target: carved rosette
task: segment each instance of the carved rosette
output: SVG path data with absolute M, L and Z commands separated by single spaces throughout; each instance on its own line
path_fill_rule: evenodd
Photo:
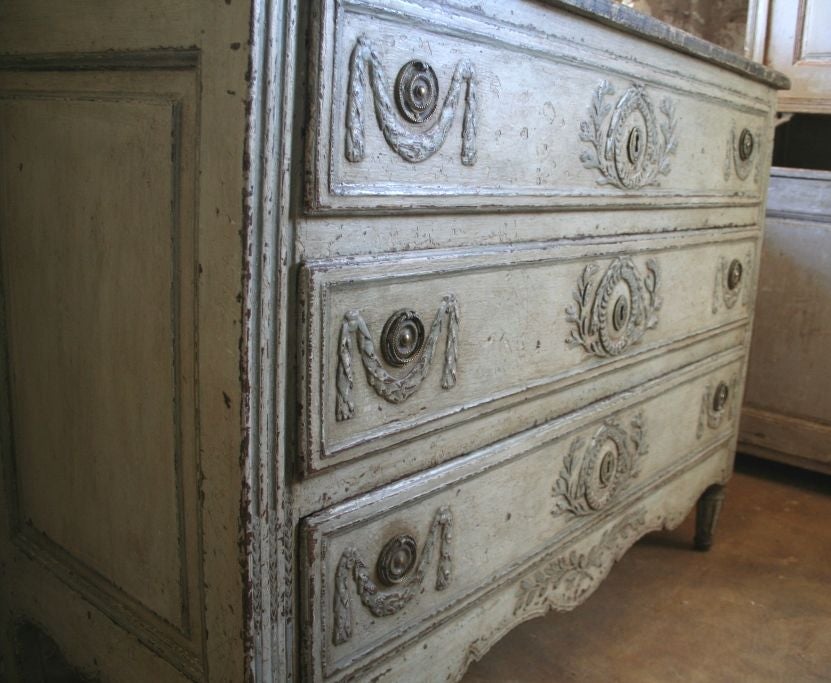
M 531 575 L 521 581 L 514 610 L 514 615 L 525 612 L 541 613 L 548 609 L 567 610 L 572 609 L 585 600 L 599 585 L 617 559 L 647 528 L 646 511 L 642 509 L 628 515 L 604 533 L 598 543 L 585 552 L 572 550 L 538 566 Z
M 604 79 L 596 89 L 589 111 L 589 119 L 580 123 L 580 139 L 593 147 L 582 152 L 580 158 L 585 168 L 598 169 L 603 176 L 596 181 L 600 184 L 611 184 L 622 189 L 631 190 L 658 184 L 658 177 L 670 173 L 670 156 L 675 153 L 677 146 L 675 107 L 670 98 L 663 98 L 658 106 L 661 116 L 659 122 L 653 103 L 642 84 L 634 84 L 626 90 L 614 106 L 606 101 L 606 97 L 614 95 L 614 87 Z M 611 114 L 608 124 L 605 119 Z
M 350 640 L 353 634 L 353 618 L 350 585 L 351 578 L 363 606 L 375 617 L 390 616 L 400 611 L 420 592 L 433 557 L 437 542 L 439 546 L 439 556 L 435 586 L 436 590 L 442 591 L 450 584 L 452 568 L 451 548 L 453 519 L 449 506 L 443 506 L 436 513 L 417 562 L 415 556 L 415 541 L 409 534 L 396 537 L 387 542 L 380 554 L 376 566 L 379 582 L 394 587 L 383 591 L 370 575 L 369 569 L 355 548 L 349 547 L 343 551 L 336 570 L 333 609 L 334 620 L 332 637 L 334 645 L 339 645 Z
M 448 328 L 441 387 L 448 390 L 456 384 L 459 323 L 459 306 L 454 294 L 449 294 L 443 298 L 425 341 L 407 341 L 411 337 L 401 336 L 403 347 L 397 353 L 413 351 L 411 356 L 405 356 L 406 365 L 409 369 L 405 374 L 397 377 L 386 371 L 378 357 L 368 326 L 359 311 L 351 310 L 345 314 L 341 328 L 338 347 L 336 421 L 350 420 L 354 414 L 355 406 L 352 398 L 353 380 L 353 337 L 357 338 L 359 352 L 368 382 L 378 396 L 393 404 L 401 403 L 414 394 L 429 373 L 444 319 L 448 317 Z M 417 327 L 411 332 L 409 327 L 402 327 L 399 321 L 398 328 L 409 334 L 417 334 Z M 412 345 L 417 342 L 417 352 Z
M 600 357 L 617 356 L 641 339 L 646 330 L 654 328 L 658 321 L 657 315 L 662 303 L 658 293 L 660 275 L 657 263 L 652 259 L 646 260 L 646 275 L 641 275 L 630 257 L 618 257 L 609 266 L 597 286 L 593 286 L 593 279 L 599 268 L 597 264 L 590 264 L 585 267 L 573 294 L 574 302 L 566 307 L 566 320 L 575 325 L 565 343 L 571 347 L 581 347 L 588 353 Z
M 375 117 L 388 146 L 404 160 L 414 163 L 428 159 L 442 147 L 452 126 L 460 99 L 463 83 L 466 87 L 462 131 L 461 161 L 463 165 L 472 166 L 476 159 L 476 120 L 477 114 L 476 77 L 473 65 L 467 59 L 458 62 L 436 121 L 428 130 L 413 129 L 400 120 L 394 109 L 387 78 L 379 57 L 366 36 L 360 36 L 350 58 L 347 104 L 345 151 L 348 162 L 360 162 L 364 156 L 365 125 L 366 115 L 365 108 L 369 85 L 373 97 Z M 419 123 L 433 117 L 434 99 L 438 97 L 438 81 L 430 67 L 422 62 L 409 62 L 397 79 L 399 105 L 409 121 Z
M 556 516 L 567 513 L 577 516 L 589 515 L 606 507 L 627 484 L 638 475 L 639 462 L 647 453 L 642 412 L 631 418 L 628 431 L 616 420 L 612 419 L 605 422 L 588 442 L 582 437 L 574 438 L 552 491 L 555 498 L 555 506 L 552 514 Z
M 714 430 L 720 427 L 725 420 L 729 421 L 733 420 L 735 402 L 737 398 L 738 386 L 738 377 L 734 375 L 727 382 L 723 381 L 716 384 L 707 383 L 702 398 L 696 434 L 696 439 L 702 439 L 707 429 Z
M 741 297 L 744 305 L 748 305 L 749 289 L 748 283 L 751 278 L 752 266 L 752 254 L 747 251 L 744 260 L 720 257 L 717 264 L 712 306 L 712 313 L 717 314 L 721 308 L 732 309 Z

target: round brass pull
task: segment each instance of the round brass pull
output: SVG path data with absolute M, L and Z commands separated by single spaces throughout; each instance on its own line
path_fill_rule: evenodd
M 422 123 L 429 119 L 435 111 L 438 102 L 439 86 L 436 74 L 430 65 L 419 60 L 412 60 L 404 65 L 397 74 L 395 91 L 397 106 L 406 119 L 413 123 Z
M 729 396 L 729 389 L 726 383 L 720 381 L 714 393 L 712 406 L 714 412 L 721 412 L 726 406 Z
M 424 327 L 422 321 L 414 311 L 403 309 L 393 314 L 386 323 L 382 332 L 382 352 L 386 361 L 396 367 L 403 367 L 419 355 L 424 345 L 425 339 Z
M 415 565 L 417 554 L 416 540 L 410 535 L 402 534 L 391 539 L 384 546 L 377 560 L 376 571 L 379 580 L 386 585 L 394 585 L 403 581 Z
M 735 290 L 740 285 L 743 272 L 743 267 L 741 261 L 735 259 L 731 261 L 728 269 L 727 278 L 727 285 L 729 290 Z
M 754 148 L 754 137 L 750 130 L 745 128 L 742 131 L 739 138 L 738 147 L 739 156 L 742 161 L 747 161 L 752 155 Z

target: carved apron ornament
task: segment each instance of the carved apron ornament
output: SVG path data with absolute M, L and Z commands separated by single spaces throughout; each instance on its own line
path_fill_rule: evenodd
M 461 162 L 467 166 L 474 165 L 476 158 L 476 123 L 477 107 L 474 66 L 466 59 L 458 62 L 437 119 L 428 130 L 414 132 L 401 122 L 394 110 L 387 79 L 380 59 L 366 36 L 360 36 L 350 59 L 347 104 L 345 155 L 350 162 L 360 162 L 364 156 L 367 85 L 371 85 L 376 121 L 389 147 L 405 160 L 411 162 L 421 162 L 435 154 L 444 144 L 453 123 L 461 94 L 462 84 L 466 84 L 462 135 Z M 438 95 L 438 81 L 431 67 L 420 61 L 414 61 L 404 65 L 396 81 L 396 98 L 403 115 L 411 122 L 420 123 L 432 117 Z
M 379 581 L 394 588 L 384 591 L 370 577 L 369 570 L 356 549 L 351 547 L 343 551 L 336 570 L 333 606 L 334 619 L 333 632 L 333 644 L 339 645 L 351 639 L 353 632 L 353 619 L 349 581 L 351 576 L 362 604 L 376 617 L 388 616 L 397 613 L 419 593 L 432 559 L 437 540 L 440 547 L 435 588 L 440 591 L 445 589 L 451 581 L 452 560 L 451 555 L 452 527 L 452 514 L 449 506 L 443 506 L 436 512 L 417 563 L 415 539 L 408 535 L 397 536 L 386 543 L 379 556 L 376 569 Z
M 378 396 L 393 404 L 401 403 L 414 394 L 428 374 L 445 316 L 449 319 L 441 385 L 445 390 L 453 387 L 456 382 L 459 321 L 459 306 L 454 294 L 449 294 L 443 298 L 427 337 L 423 338 L 423 326 L 417 316 L 411 311 L 398 311 L 385 326 L 382 342 L 383 354 L 390 364 L 398 366 L 410 365 L 408 372 L 402 376 L 396 377 L 386 371 L 379 360 L 367 325 L 359 311 L 351 310 L 345 314 L 341 328 L 338 349 L 336 413 L 336 421 L 350 420 L 354 414 L 355 405 L 352 399 L 353 377 L 353 334 L 358 338 L 358 349 L 368 382 Z
M 575 607 L 586 599 L 600 584 L 622 552 L 644 533 L 647 527 L 646 510 L 642 509 L 629 514 L 603 534 L 598 543 L 586 551 L 580 552 L 574 549 L 545 562 L 533 570 L 531 574 L 520 582 L 514 614 L 531 612 L 539 614 L 551 609 L 566 611 Z
M 566 320 L 575 326 L 566 342 L 571 347 L 581 347 L 588 353 L 600 357 L 617 356 L 641 339 L 645 331 L 658 325 L 657 313 L 663 303 L 657 293 L 659 285 L 659 267 L 653 259 L 646 260 L 646 275 L 641 276 L 630 257 L 618 257 L 612 263 L 595 289 L 591 282 L 598 269 L 598 264 L 590 264 L 585 267 L 573 295 L 575 303 L 566 306 Z
M 562 470 L 553 488 L 553 493 L 556 502 L 552 514 L 556 516 L 565 513 L 581 516 L 591 514 L 602 509 L 615 499 L 616 493 L 637 476 L 639 461 L 647 454 L 642 412 L 632 418 L 628 432 L 616 420 L 609 420 L 598 430 L 587 445 L 584 437 L 577 437 L 572 443 L 563 464 Z
M 659 124 L 653 105 L 642 84 L 634 84 L 621 96 L 614 108 L 604 101 L 607 95 L 614 95 L 614 87 L 605 80 L 598 86 L 589 110 L 590 119 L 581 122 L 579 139 L 592 145 L 593 149 L 582 152 L 580 158 L 585 168 L 600 170 L 603 177 L 597 180 L 598 184 L 611 184 L 619 188 L 630 190 L 658 184 L 658 175 L 667 175 L 670 171 L 670 157 L 677 149 L 676 123 L 674 104 L 669 98 L 662 99 L 659 106 L 663 119 Z M 611 118 L 607 127 L 605 120 L 611 112 Z

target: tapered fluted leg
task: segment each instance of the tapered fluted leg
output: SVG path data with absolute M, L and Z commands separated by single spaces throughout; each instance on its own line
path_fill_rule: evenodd
M 725 495 L 724 485 L 711 485 L 701 496 L 697 504 L 696 521 L 696 528 L 694 542 L 695 550 L 706 551 L 712 547 L 714 530 L 722 507 Z

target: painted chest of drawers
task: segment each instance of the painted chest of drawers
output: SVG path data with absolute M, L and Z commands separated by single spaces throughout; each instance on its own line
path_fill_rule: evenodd
M 18 103 L 73 88 L 84 107 L 127 103 L 143 121 L 161 102 L 173 107 L 174 166 L 175 227 L 174 299 L 151 287 L 133 303 L 174 315 L 177 423 L 169 438 L 141 441 L 159 457 L 159 477 L 109 478 L 115 523 L 108 536 L 142 548 L 151 536 L 171 552 L 156 574 L 94 552 L 63 559 L 83 544 L 57 524 L 57 551 L 26 485 L 49 446 L 25 440 L 38 430 L 20 417 L 33 409 L 19 379 L 26 367 L 24 288 L 28 263 L 73 263 L 33 251 L 29 231 L 9 228 L 2 233 L 10 383 L 10 438 L 3 442 L 12 503 L 9 584 L 21 587 L 4 618 L 33 620 L 56 641 L 72 664 L 108 680 L 235 680 L 388 681 L 454 681 L 512 626 L 548 611 L 574 609 L 593 592 L 622 554 L 645 533 L 678 524 L 699 501 L 696 545 L 707 548 L 732 464 L 753 312 L 772 135 L 772 110 L 784 77 L 611 2 L 317 0 L 251 4 L 247 72 L 215 56 L 230 24 L 200 8 L 208 37 L 194 49 L 183 27 L 181 50 L 112 56 L 9 58 L 4 79 L 6 130 L 25 130 L 30 119 Z M 65 456 L 81 479 L 133 452 L 94 458 L 69 438 Z M 133 413 L 102 389 L 99 425 L 132 425 Z M 136 332 L 135 374 L 123 381 L 145 387 L 154 356 L 137 352 L 151 338 Z M 158 521 L 131 531 L 144 501 L 157 501 Z M 179 532 L 158 536 L 168 517 L 158 501 L 169 499 Z M 183 595 L 180 614 L 160 583 L 167 574 Z M 124 263 L 138 260 L 146 233 L 136 230 Z M 238 86 L 249 93 L 238 111 L 221 106 Z M 74 435 L 72 417 L 57 405 L 52 420 Z M 166 277 L 167 257 L 146 251 L 158 277 Z M 48 586 L 50 604 L 39 604 L 30 574 Z M 12 202 L 10 225 L 25 225 L 28 214 Z M 235 219 L 242 225 L 243 253 L 234 251 Z M 25 148 L 13 134 L 4 143 L 16 153 Z M 133 505 L 136 515 L 120 517 L 120 503 Z M 243 199 L 237 216 L 232 190 L 241 189 Z M 11 156 L 3 177 L 18 178 Z M 227 388 L 237 363 L 240 386 Z M 118 48 L 119 33 L 99 40 Z
M 300 326 L 298 472 L 301 667 L 307 680 L 455 680 L 513 625 L 551 609 L 571 610 L 594 590 L 618 557 L 644 533 L 678 524 L 701 496 L 696 544 L 707 547 L 732 463 L 752 312 L 771 143 L 773 88 L 783 80 L 757 67 L 718 64 L 668 49 L 632 32 L 640 28 L 667 42 L 672 32 L 621 10 L 629 26 L 614 25 L 611 5 L 593 17 L 568 4 L 383 3 L 352 1 L 322 3 L 314 15 L 304 219 L 296 226 Z

